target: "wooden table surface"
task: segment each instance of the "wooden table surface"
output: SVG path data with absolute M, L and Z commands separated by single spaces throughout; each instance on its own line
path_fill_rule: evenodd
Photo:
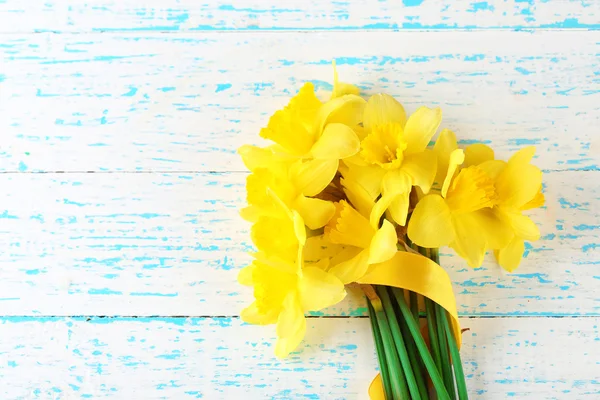
M 336 58 L 341 79 L 358 84 L 366 95 L 381 91 L 395 95 L 411 113 L 420 105 L 442 106 L 445 126 L 455 130 L 464 144 L 481 141 L 494 147 L 501 158 L 525 145 L 537 145 L 536 163 L 543 169 L 547 206 L 534 214 L 544 236 L 528 246 L 523 265 L 513 274 L 504 273 L 489 256 L 482 269 L 472 270 L 450 251 L 443 251 L 442 262 L 453 280 L 464 333 L 463 361 L 472 399 L 600 399 L 600 74 L 600 0 L 504 0 L 498 1 L 406 0 L 401 1 L 263 0 L 0 0 L 0 357 L 0 399 L 364 399 L 377 365 L 364 303 L 358 295 L 309 319 L 308 334 L 299 351 L 284 361 L 273 358 L 274 328 L 245 325 L 238 316 L 252 293 L 236 283 L 237 270 L 249 262 L 249 227 L 236 214 L 244 202 L 245 171 L 235 149 L 243 143 L 259 143 L 257 131 L 309 79 L 323 92 L 331 88 L 331 60 Z

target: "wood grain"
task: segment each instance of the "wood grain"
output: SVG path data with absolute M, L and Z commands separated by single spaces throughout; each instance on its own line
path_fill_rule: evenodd
M 342 78 L 357 84 L 368 94 L 385 91 L 395 95 L 412 113 L 419 105 L 442 106 L 445 126 L 455 130 L 463 142 L 480 141 L 491 144 L 503 158 L 521 146 L 535 144 L 538 148 L 537 165 L 546 170 L 596 170 L 600 159 L 599 110 L 600 83 L 597 33 L 576 31 L 510 32 L 485 31 L 475 32 L 332 32 L 296 34 L 292 33 L 205 33 L 194 35 L 127 34 L 57 35 L 49 34 L 0 36 L 0 51 L 6 62 L 0 73 L 0 127 L 4 138 L 0 156 L 0 171 L 241 171 L 245 169 L 235 151 L 243 143 L 259 143 L 258 133 L 274 110 L 284 105 L 306 80 L 313 80 L 321 90 L 331 89 L 331 59 L 337 59 Z
M 0 174 L 0 185 L 6 190 L 0 198 L 0 301 L 4 315 L 236 315 L 250 301 L 251 291 L 236 284 L 237 270 L 251 260 L 246 252 L 252 249 L 247 224 L 236 214 L 245 202 L 244 185 L 246 174 L 164 173 L 26 174 Z M 545 236 L 529 246 L 522 266 L 513 274 L 505 274 L 489 256 L 482 269 L 473 270 L 446 248 L 442 255 L 442 265 L 448 270 L 455 285 L 459 312 L 463 315 L 600 315 L 597 291 L 600 275 L 597 270 L 600 221 L 597 206 L 600 190 L 595 171 L 564 171 L 545 174 L 547 206 L 532 216 Z M 349 301 L 325 311 L 323 315 L 366 315 L 361 298 L 352 296 Z
M 273 0 L 246 0 L 231 2 L 207 0 L 200 3 L 193 0 L 88 0 L 81 2 L 62 0 L 29 0 L 25 2 L 0 3 L 0 17 L 6 20 L 0 28 L 0 32 L 74 32 L 109 31 L 130 32 L 149 31 L 166 33 L 176 31 L 248 31 L 267 30 L 271 31 L 294 30 L 342 30 L 346 31 L 428 29 L 446 30 L 461 29 L 597 29 L 600 7 L 595 0 L 534 0 L 484 1 L 420 0 L 382 1 L 288 0 L 283 3 Z
M 4 381 L 12 384 L 0 386 L 0 396 L 5 399 L 28 398 L 58 399 L 67 398 L 179 399 L 196 398 L 221 399 L 243 398 L 262 399 L 364 399 L 368 385 L 375 374 L 376 364 L 369 324 L 367 318 L 333 319 L 309 319 L 307 338 L 298 351 L 285 360 L 277 360 L 272 356 L 274 328 L 244 325 L 237 318 L 26 318 L 0 318 L 0 373 Z M 598 318 L 462 318 L 460 324 L 471 329 L 464 334 L 462 356 L 471 399 L 505 399 L 509 398 L 568 399 L 593 398 L 600 392 L 597 355 L 600 351 Z

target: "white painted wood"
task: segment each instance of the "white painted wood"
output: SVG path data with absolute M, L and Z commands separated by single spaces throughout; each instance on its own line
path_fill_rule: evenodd
M 600 155 L 599 121 L 598 35 L 596 31 L 552 31 L 524 32 L 488 31 L 468 32 L 435 32 L 209 33 L 160 35 L 156 34 L 0 35 L 2 62 L 0 73 L 0 129 L 2 133 L 0 171 L 118 171 L 240 171 L 244 169 L 234 150 L 243 143 L 259 143 L 258 132 L 275 110 L 285 104 L 306 80 L 313 80 L 322 89 L 330 88 L 331 74 L 330 60 L 337 57 L 341 78 L 361 86 L 367 94 L 384 90 L 398 97 L 411 112 L 419 105 L 441 105 L 444 113 L 444 126 L 456 130 L 461 139 L 490 141 L 501 157 L 525 144 L 538 145 L 538 164 L 546 170 L 597 169 Z
M 71 399 L 78 398 L 171 399 L 203 398 L 212 399 L 365 399 L 368 385 L 376 372 L 376 362 L 368 319 L 309 319 L 307 336 L 298 353 L 285 360 L 277 360 L 272 356 L 274 328 L 244 325 L 237 319 L 93 319 L 15 318 L 2 318 L 0 324 L 0 375 L 6 384 L 0 385 L 0 396 L 4 399 Z M 598 353 L 600 349 L 598 318 L 480 318 L 461 320 L 462 325 L 471 329 L 464 334 L 462 356 L 471 399 L 571 399 L 596 398 L 600 392 Z
M 251 291 L 235 283 L 237 271 L 251 259 L 245 252 L 252 248 L 247 224 L 236 215 L 245 202 L 244 185 L 246 174 L 164 174 L 160 173 L 30 174 L 0 174 L 0 277 L 0 311 L 5 315 L 238 315 L 241 308 L 250 303 Z M 600 228 L 598 205 L 600 187 L 595 170 L 545 173 L 547 208 L 534 213 L 534 220 L 539 223 L 543 238 L 532 244 L 520 269 L 513 274 L 504 273 L 489 256 L 483 269 L 473 270 L 447 249 L 443 251 L 442 265 L 447 268 L 454 283 L 459 312 L 465 315 L 599 315 L 598 293 L 600 256 L 598 252 Z M 325 312 L 330 315 L 365 315 L 364 303 L 357 297 Z
M 408 29 L 474 29 L 483 28 L 506 29 L 556 28 L 567 29 L 588 29 L 597 27 L 600 14 L 599 2 L 592 0 L 554 0 L 536 1 L 500 0 L 478 1 L 427 0 L 381 1 L 358 0 L 352 1 L 287 0 L 283 2 L 272 0 L 247 0 L 226 2 L 215 0 L 199 2 L 192 0 L 100 0 L 75 1 L 71 0 L 36 0 L 20 1 L 10 0 L 0 3 L 1 32 L 43 32 L 138 31 L 142 30 L 168 32 L 176 31 L 249 30 L 385 30 Z

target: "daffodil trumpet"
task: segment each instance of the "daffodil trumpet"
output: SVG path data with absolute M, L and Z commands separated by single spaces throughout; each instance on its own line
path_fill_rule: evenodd
M 242 145 L 238 151 L 250 173 L 246 180 L 246 207 L 241 210 L 241 217 L 251 223 L 250 235 L 255 249 L 250 263 L 238 273 L 238 282 L 252 288 L 254 301 L 240 313 L 247 323 L 276 326 L 275 356 L 283 359 L 300 348 L 308 325 L 304 314 L 327 309 L 345 299 L 347 285 L 360 286 L 365 293 L 380 370 L 368 391 L 372 400 L 468 399 L 468 392 L 459 352 L 462 339 L 451 278 L 439 263 L 439 248 L 449 247 L 471 267 L 480 267 L 489 251 L 505 271 L 512 272 L 521 264 L 525 251 L 525 242 L 540 239 L 539 229 L 526 213 L 544 205 L 542 172 L 531 163 L 536 149 L 530 146 L 519 150 L 506 161 L 499 159 L 488 145 L 478 143 L 460 149 L 454 132 L 442 127 L 442 110 L 437 107 L 419 106 L 410 114 L 396 98 L 382 92 L 363 99 L 358 87 L 339 81 L 334 62 L 333 90 L 329 97 L 319 97 L 312 82 L 305 83 L 287 105 L 273 114 L 259 135 L 270 142 L 264 146 Z

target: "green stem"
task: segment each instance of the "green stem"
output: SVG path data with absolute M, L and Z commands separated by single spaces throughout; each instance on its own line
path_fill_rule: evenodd
M 456 339 L 452 331 L 445 311 L 441 310 L 441 314 L 446 333 L 451 354 L 453 366 L 454 366 L 454 372 L 460 400 L 468 400 L 468 394 L 466 386 L 465 378 L 459 351 L 457 345 Z
M 448 347 L 448 341 L 446 337 L 446 332 L 443 323 L 443 315 L 444 311 L 441 306 L 435 303 L 436 320 L 441 357 L 442 373 L 443 378 L 446 388 L 450 395 L 451 399 L 455 399 L 455 390 L 451 364 Z
M 421 398 L 418 385 L 413 372 L 410 361 L 398 321 L 395 314 L 391 300 L 385 287 L 379 286 L 377 290 L 379 296 L 382 301 L 386 316 L 388 320 L 392 335 L 403 369 L 410 394 L 414 400 L 420 400 Z
M 396 349 L 388 321 L 384 310 L 375 311 L 376 317 L 381 335 L 390 377 L 391 389 L 392 394 L 391 399 L 396 400 L 405 399 L 409 399 L 409 393 L 404 375 Z
M 409 291 L 409 295 L 410 305 L 411 311 L 416 321 L 419 321 L 419 316 L 418 299 L 417 295 L 415 292 Z
M 430 346 L 432 350 L 434 360 L 438 370 L 441 374 L 441 357 L 436 323 L 434 303 L 429 298 L 425 298 L 425 302 L 427 314 L 427 325 L 429 334 L 430 342 Z
M 409 309 L 405 301 L 402 290 L 396 288 L 392 288 L 396 301 L 403 315 L 415 343 L 427 370 L 431 378 L 438 395 L 438 400 L 449 400 L 450 398 L 448 393 L 445 388 L 444 383 L 440 374 L 436 367 L 423 338 L 421 335 L 420 330 Z
M 412 368 L 413 369 L 421 397 L 425 400 L 429 398 L 424 365 L 419 357 L 415 342 L 412 338 L 406 322 L 401 314 L 401 312 L 398 307 L 395 307 L 398 318 L 400 322 L 400 328 L 406 343 L 407 350 Z M 390 288 L 390 293 L 393 297 L 393 293 Z
M 383 384 L 385 396 L 386 399 L 390 400 L 392 399 L 391 394 L 392 393 L 391 389 L 389 373 L 388 368 L 386 361 L 384 348 L 380 331 L 377 323 L 376 316 L 375 312 L 369 300 L 367 302 L 369 313 L 369 317 L 371 324 L 375 344 L 380 368 L 381 376 Z

